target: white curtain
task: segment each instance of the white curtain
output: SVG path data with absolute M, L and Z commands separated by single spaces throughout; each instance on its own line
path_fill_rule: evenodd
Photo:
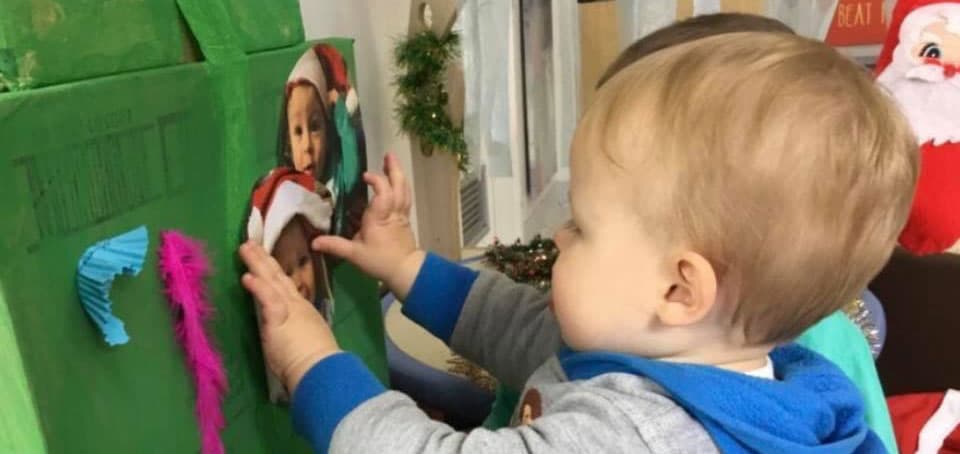
M 454 28 L 461 36 L 465 83 L 465 134 L 475 169 L 483 163 L 487 166 L 492 177 L 509 177 L 512 173 L 511 159 L 509 146 L 510 122 L 507 63 L 509 54 L 510 12 L 511 0 L 464 0 Z
M 676 0 L 617 0 L 621 48 L 624 48 L 638 39 L 657 29 L 672 23 L 676 18 L 677 4 Z
M 579 112 L 580 52 L 579 11 L 575 2 L 567 0 L 553 0 L 553 10 L 554 20 L 553 35 L 555 57 L 554 62 L 557 83 L 555 87 L 556 111 L 556 143 L 558 154 L 559 168 L 569 167 L 569 149 Z
M 671 23 L 676 19 L 677 0 L 617 0 L 621 45 L 624 47 L 655 30 Z M 837 4 L 838 0 L 767 0 L 766 12 L 768 16 L 776 18 L 784 22 L 800 34 L 808 37 L 820 39 L 824 38 Z M 722 2 L 718 0 L 693 0 L 694 14 L 708 14 L 721 11 Z
M 767 15 L 780 20 L 788 25 L 801 35 L 816 39 L 824 39 L 831 23 L 838 0 L 767 0 Z
M 716 13 L 721 12 L 721 0 L 693 0 L 693 14 L 695 15 L 712 14 Z

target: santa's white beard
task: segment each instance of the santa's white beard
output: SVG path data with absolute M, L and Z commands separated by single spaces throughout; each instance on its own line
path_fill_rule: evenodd
M 932 141 L 936 146 L 948 142 L 960 142 L 960 75 L 948 79 L 943 76 L 941 68 L 929 65 L 923 67 L 915 66 L 906 70 L 890 65 L 877 80 L 892 93 L 912 127 L 921 144 Z

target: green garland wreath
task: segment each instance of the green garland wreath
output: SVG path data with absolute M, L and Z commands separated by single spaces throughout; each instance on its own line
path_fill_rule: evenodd
M 459 36 L 451 31 L 440 38 L 430 31 L 425 31 L 407 37 L 399 42 L 394 49 L 395 64 L 399 72 L 394 81 L 397 91 L 395 114 L 402 131 L 420 139 L 424 154 L 431 155 L 434 149 L 441 149 L 451 153 L 456 157 L 459 169 L 465 172 L 469 163 L 469 158 L 462 128 L 456 126 L 446 112 L 449 97 L 443 82 L 447 67 L 452 59 L 459 55 Z

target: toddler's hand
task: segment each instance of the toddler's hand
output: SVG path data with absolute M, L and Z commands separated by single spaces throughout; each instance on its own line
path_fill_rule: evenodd
M 271 369 L 287 387 L 288 391 L 292 394 L 302 378 L 314 364 L 327 357 L 340 351 L 328 324 L 312 305 L 301 296 L 293 282 L 283 271 L 272 257 L 259 245 L 248 243 L 241 246 L 239 252 L 249 271 L 242 278 L 243 286 L 253 294 L 259 306 L 261 317 L 260 333 L 264 354 Z
M 412 202 L 411 192 L 396 157 L 389 153 L 384 159 L 385 176 L 368 172 L 364 174 L 364 181 L 373 188 L 374 196 L 363 215 L 360 230 L 352 240 L 334 236 L 320 236 L 313 241 L 313 248 L 317 251 L 339 256 L 351 262 L 368 274 L 383 281 L 400 300 L 404 299 L 413 283 L 426 254 L 417 249 L 414 235 L 409 220 L 409 214 Z

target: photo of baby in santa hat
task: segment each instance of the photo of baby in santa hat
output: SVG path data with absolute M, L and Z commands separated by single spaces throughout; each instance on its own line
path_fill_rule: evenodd
M 310 243 L 315 236 L 329 232 L 333 209 L 329 193 L 325 187 L 318 186 L 312 174 L 287 167 L 279 167 L 274 169 L 257 184 L 252 193 L 250 213 L 247 223 L 247 239 L 258 243 L 275 258 L 281 268 L 291 278 L 300 294 L 316 308 L 328 321 L 333 320 L 334 302 L 328 277 L 325 257 L 312 251 Z M 279 380 L 270 374 L 268 368 L 268 382 L 271 402 L 287 400 L 287 394 Z
M 350 81 L 346 62 L 342 54 L 330 44 L 317 44 L 306 51 L 295 64 L 285 84 L 285 94 L 280 116 L 278 135 L 278 164 L 312 174 L 317 181 L 329 190 L 334 204 L 331 232 L 350 238 L 356 232 L 367 201 L 366 187 L 361 181 L 362 174 L 366 169 L 365 144 L 357 94 Z
M 254 189 L 251 199 L 251 208 L 247 226 L 247 238 L 260 244 L 274 257 L 296 286 L 305 299 L 312 301 L 317 309 L 329 320 L 334 306 L 325 271 L 324 257 L 312 251 L 309 243 L 315 236 L 329 232 L 332 209 L 332 204 L 326 188 L 318 187 L 312 175 L 306 172 L 300 172 L 288 167 L 278 167 L 270 172 Z

